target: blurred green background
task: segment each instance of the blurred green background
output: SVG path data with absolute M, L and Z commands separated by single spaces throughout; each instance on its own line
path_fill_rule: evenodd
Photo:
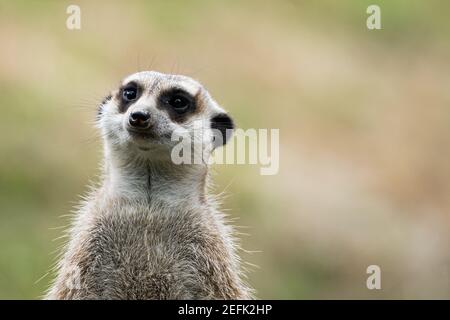
M 101 141 L 92 125 L 97 103 L 127 74 L 146 69 L 190 75 L 205 84 L 217 101 L 230 111 L 240 128 L 280 128 L 280 172 L 274 176 L 260 176 L 258 165 L 215 166 L 216 192 L 226 192 L 225 206 L 241 227 L 243 247 L 249 251 L 241 254 L 249 264 L 249 282 L 256 289 L 258 298 L 290 299 L 339 298 L 450 298 L 450 20 L 448 16 L 450 2 L 413 0 L 365 1 L 89 1 L 0 1 L 0 299 L 39 298 L 53 277 L 48 272 L 63 241 L 57 239 L 69 221 L 64 217 L 87 189 L 87 184 L 96 178 L 101 157 Z M 382 30 L 369 31 L 366 27 L 366 7 L 374 3 L 381 6 Z M 382 290 L 367 290 L 366 285 L 366 267 L 373 264 L 380 265 L 382 273 Z M 70 3 L 81 6 L 81 30 L 71 31 L 66 28 L 66 8 Z

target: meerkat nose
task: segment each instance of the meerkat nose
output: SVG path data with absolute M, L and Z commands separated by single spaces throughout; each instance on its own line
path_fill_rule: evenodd
M 135 111 L 130 114 L 129 119 L 129 123 L 132 127 L 141 129 L 145 129 L 149 127 L 150 123 L 150 114 L 147 112 L 139 111 Z

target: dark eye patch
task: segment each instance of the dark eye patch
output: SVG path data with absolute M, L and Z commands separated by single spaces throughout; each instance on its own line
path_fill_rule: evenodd
M 194 97 L 182 89 L 178 88 L 175 88 L 168 90 L 161 93 L 158 99 L 159 103 L 158 104 L 159 107 L 167 111 L 170 117 L 174 121 L 179 122 L 183 122 L 188 116 L 196 111 L 197 107 L 197 97 L 198 96 Z
M 173 109 L 179 113 L 183 113 L 187 111 L 192 103 L 190 99 L 185 97 L 182 95 L 175 95 L 168 99 L 166 103 L 172 107 Z
M 140 97 L 143 91 L 141 86 L 137 83 L 133 81 L 121 87 L 118 92 L 116 97 L 119 102 L 119 112 L 124 113 L 133 102 L 137 101 Z

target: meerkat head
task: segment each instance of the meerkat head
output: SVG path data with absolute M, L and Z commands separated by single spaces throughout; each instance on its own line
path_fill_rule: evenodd
M 124 79 L 119 88 L 106 97 L 99 107 L 98 114 L 98 125 L 102 132 L 107 147 L 124 155 L 133 156 L 143 159 L 154 160 L 167 159 L 170 155 L 170 151 L 178 142 L 173 138 L 175 134 L 188 134 L 195 139 L 191 141 L 201 142 L 206 149 L 211 150 L 226 143 L 234 126 L 232 119 L 211 97 L 205 88 L 198 82 L 186 76 L 164 74 L 151 71 L 134 73 Z

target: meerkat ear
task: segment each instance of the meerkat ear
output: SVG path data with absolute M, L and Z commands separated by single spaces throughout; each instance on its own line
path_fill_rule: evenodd
M 214 148 L 216 148 L 226 144 L 230 137 L 232 136 L 234 127 L 234 123 L 232 119 L 228 114 L 224 113 L 214 115 L 211 119 L 211 128 L 213 131 L 213 142 Z

